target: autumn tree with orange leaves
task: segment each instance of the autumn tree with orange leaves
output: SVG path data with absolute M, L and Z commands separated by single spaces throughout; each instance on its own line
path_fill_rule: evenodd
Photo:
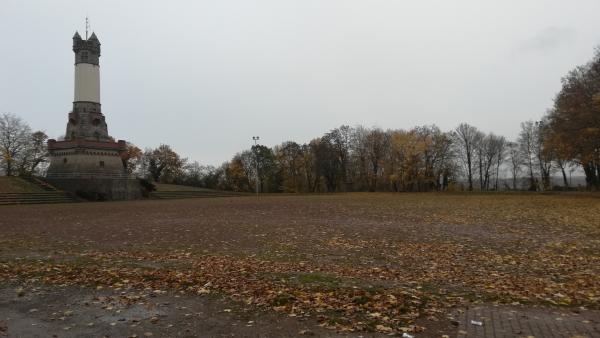
M 588 188 L 600 189 L 600 47 L 591 61 L 584 65 L 577 67 L 566 75 L 562 80 L 562 88 L 555 99 L 554 106 L 547 116 L 548 126 L 546 141 L 545 145 L 555 153 L 560 158 L 560 162 L 572 161 L 580 165 L 585 173 Z M 567 177 L 563 172 L 563 177 Z

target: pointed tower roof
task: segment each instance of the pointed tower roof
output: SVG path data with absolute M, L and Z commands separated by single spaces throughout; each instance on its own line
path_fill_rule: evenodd
M 95 32 L 92 32 L 92 34 L 89 38 L 88 40 L 92 40 L 99 41 L 96 35 L 95 36 Z
M 78 32 L 79 31 L 76 31 L 73 37 L 73 39 L 81 39 L 81 37 Z

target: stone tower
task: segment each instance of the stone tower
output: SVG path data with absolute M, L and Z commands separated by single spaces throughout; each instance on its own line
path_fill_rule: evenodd
M 94 199 L 127 199 L 139 197 L 139 185 L 136 180 L 131 180 L 126 173 L 122 159 L 127 149 L 126 142 L 122 140 L 115 142 L 113 138 L 109 136 L 105 117 L 102 112 L 100 100 L 100 70 L 99 61 L 101 49 L 101 45 L 95 33 L 85 40 L 76 32 L 73 38 L 73 49 L 75 60 L 74 98 L 72 111 L 68 115 L 68 120 L 64 140 L 58 141 L 52 139 L 48 141 L 48 147 L 50 162 L 46 179 L 58 187 L 72 191 L 84 197 Z
M 69 115 L 69 120 L 65 136 L 65 140 L 83 139 L 93 141 L 100 141 L 105 142 L 110 141 L 104 116 L 101 111 L 100 96 L 99 60 L 100 54 L 100 43 L 94 32 L 88 40 L 83 40 L 77 32 L 76 32 L 73 38 L 73 50 L 75 54 L 75 78 L 73 110 Z

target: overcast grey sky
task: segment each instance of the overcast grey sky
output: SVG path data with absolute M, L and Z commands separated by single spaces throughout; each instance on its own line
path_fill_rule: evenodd
M 492 1 L 309 0 L 105 1 L 46 1 L 0 0 L 0 112 L 12 112 L 55 139 L 64 133 L 73 98 L 73 57 L 71 38 L 76 29 L 83 33 L 86 13 L 102 44 L 101 71 L 101 100 L 111 136 L 132 142 L 143 148 L 167 143 L 182 155 L 205 164 L 217 165 L 251 144 L 253 135 L 260 135 L 263 144 L 270 146 L 289 140 L 304 142 L 342 124 L 402 128 L 434 123 L 446 131 L 466 121 L 483 130 L 515 138 L 521 121 L 539 118 L 552 103 L 552 98 L 560 87 L 560 78 L 574 66 L 588 61 L 600 42 L 600 1 L 552 1 L 548 0 Z

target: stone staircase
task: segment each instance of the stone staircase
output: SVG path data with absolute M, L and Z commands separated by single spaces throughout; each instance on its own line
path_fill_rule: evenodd
M 35 204 L 64 203 L 77 202 L 77 200 L 68 193 L 60 191 L 49 191 L 45 192 L 17 193 L 0 193 L 0 205 Z
M 205 198 L 228 197 L 235 197 L 246 196 L 247 194 L 224 191 L 213 190 L 215 191 L 207 190 L 205 191 L 201 190 L 196 191 L 155 191 L 150 193 L 150 198 L 155 199 L 175 199 L 198 198 Z

